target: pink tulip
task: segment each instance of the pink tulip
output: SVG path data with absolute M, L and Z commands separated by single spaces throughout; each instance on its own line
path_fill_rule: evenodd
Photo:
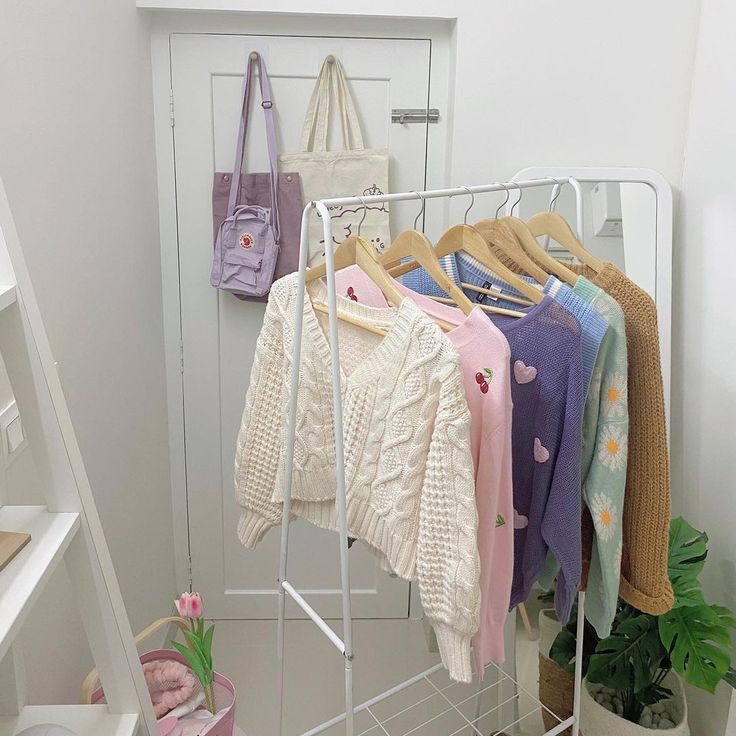
M 193 619 L 198 619 L 202 616 L 203 610 L 203 602 L 201 597 L 199 593 L 195 592 L 189 596 L 189 617 Z
M 187 592 L 183 592 L 175 602 L 176 607 L 178 612 L 181 617 L 185 618 L 189 617 L 189 608 L 190 594 Z

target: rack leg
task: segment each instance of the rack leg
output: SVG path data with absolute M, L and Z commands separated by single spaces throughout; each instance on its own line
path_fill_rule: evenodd
M 579 736 L 580 722 L 580 709 L 581 699 L 583 656 L 584 623 L 585 619 L 584 607 L 585 601 L 585 591 L 578 592 L 578 606 L 575 663 L 574 682 L 574 690 L 573 713 L 575 719 L 572 729 L 572 736 Z
M 352 639 L 352 622 L 349 565 L 348 533 L 344 449 L 341 372 L 339 363 L 337 305 L 333 251 L 331 245 L 333 241 L 330 212 L 322 202 L 316 202 L 315 206 L 322 217 L 325 248 L 325 257 L 327 284 L 328 319 L 332 364 L 333 409 L 334 413 L 336 474 L 336 505 L 338 520 L 338 536 L 342 594 L 343 639 L 345 647 L 345 690 L 346 712 L 346 736 L 354 736 L 352 665 L 353 656 Z
M 277 732 L 279 736 L 283 736 L 284 685 L 285 665 L 285 618 L 286 594 L 282 584 L 287 575 L 287 570 L 292 484 L 293 477 L 291 472 L 287 472 L 284 486 L 282 515 L 278 591 L 277 655 L 278 663 L 277 695 L 278 701 Z M 297 406 L 303 320 L 303 309 L 297 308 L 295 314 L 294 336 L 290 390 L 287 439 L 285 453 L 285 468 L 290 470 L 293 466 Z M 303 304 L 305 289 L 305 279 L 308 251 L 308 239 L 309 217 L 313 206 L 309 203 L 303 210 L 301 225 L 299 271 L 296 305 Z

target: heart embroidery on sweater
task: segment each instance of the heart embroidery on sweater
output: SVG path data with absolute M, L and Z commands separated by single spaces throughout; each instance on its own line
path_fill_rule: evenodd
M 539 438 L 535 437 L 534 442 L 534 451 L 533 449 L 534 458 L 538 463 L 542 463 L 546 462 L 549 458 L 550 454 L 548 449 L 543 446 Z
M 514 376 L 517 383 L 521 385 L 534 381 L 537 376 L 537 369 L 533 366 L 528 366 L 521 360 L 516 360 L 514 364 Z
M 518 513 L 514 508 L 514 529 L 523 529 L 527 527 L 529 522 L 527 517 Z

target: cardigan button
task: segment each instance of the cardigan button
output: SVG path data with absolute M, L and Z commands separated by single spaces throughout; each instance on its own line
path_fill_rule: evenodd
M 229 182 L 230 180 L 230 176 L 228 175 L 224 175 L 223 177 L 223 181 L 225 182 Z
M 286 177 L 286 181 L 290 183 L 291 181 L 292 183 L 293 177 L 291 175 L 287 175 Z

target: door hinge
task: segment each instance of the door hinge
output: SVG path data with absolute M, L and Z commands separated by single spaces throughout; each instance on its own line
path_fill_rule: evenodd
M 180 343 L 180 371 L 182 375 L 184 372 L 184 350 L 183 343 Z
M 173 129 L 174 126 L 174 102 L 173 89 L 170 89 L 169 103 L 170 119 L 170 124 Z
M 395 108 L 391 110 L 391 122 L 401 124 L 418 123 L 422 124 L 431 123 L 438 123 L 440 115 L 438 108 Z

